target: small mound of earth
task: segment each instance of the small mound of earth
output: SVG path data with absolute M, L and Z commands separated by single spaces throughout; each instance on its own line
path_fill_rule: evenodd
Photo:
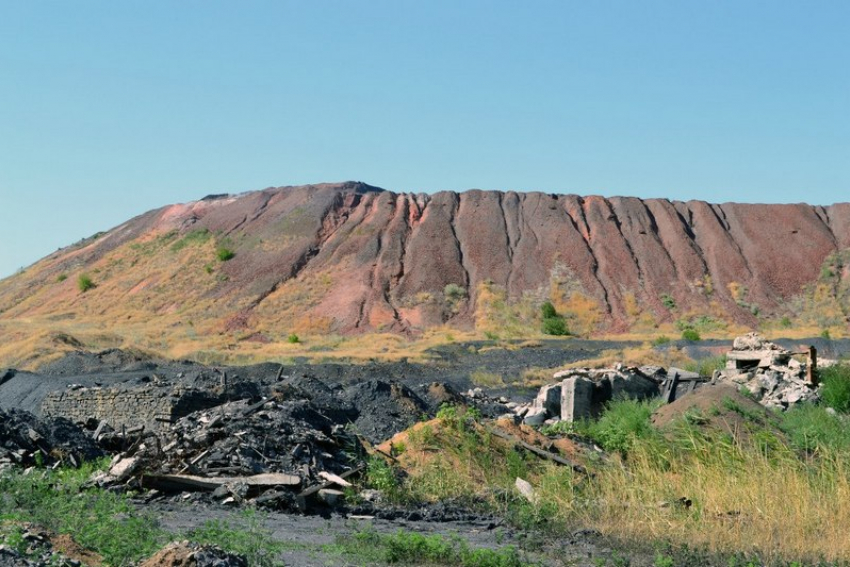
M 211 546 L 202 546 L 186 541 L 171 543 L 140 564 L 140 567 L 247 567 L 248 563 L 244 557 L 227 552 L 219 548 Z
M 96 353 L 80 350 L 74 351 L 55 361 L 46 364 L 39 368 L 41 373 L 54 376 L 73 376 L 107 372 L 151 371 L 157 368 L 156 361 L 150 359 L 148 355 L 134 350 L 108 349 Z
M 103 558 L 100 554 L 82 547 L 68 534 L 62 534 L 51 537 L 51 542 L 55 550 L 61 552 L 63 556 L 77 561 L 89 567 L 100 567 L 103 563 Z
M 360 412 L 354 423 L 357 431 L 373 442 L 380 442 L 416 423 L 423 415 L 429 412 L 429 405 L 408 387 L 397 382 L 386 382 L 377 379 L 350 385 L 345 390 L 345 397 Z
M 735 387 L 727 385 L 708 385 L 669 404 L 661 407 L 652 415 L 652 422 L 656 427 L 664 428 L 679 420 L 688 418 L 691 423 L 697 424 L 705 431 L 716 431 L 728 434 L 739 440 L 746 440 L 755 429 L 767 430 L 781 436 L 775 417 L 770 411 L 757 402 L 741 394 Z

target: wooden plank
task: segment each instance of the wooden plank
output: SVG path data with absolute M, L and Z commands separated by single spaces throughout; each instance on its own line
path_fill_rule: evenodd
M 306 499 L 311 496 L 316 494 L 320 490 L 328 488 L 336 483 L 327 481 L 307 488 L 296 496 L 296 503 L 299 509 L 302 511 L 306 510 Z M 342 479 L 346 479 L 362 472 L 366 469 L 366 465 L 364 464 L 338 475 Z
M 542 458 L 555 462 L 564 466 L 570 467 L 577 472 L 586 473 L 585 468 L 561 456 L 539 448 L 534 446 L 503 431 L 493 428 L 487 428 L 487 431 L 496 436 L 514 443 L 524 449 Z
M 144 475 L 142 479 L 142 486 L 148 488 L 155 488 L 161 490 L 174 490 L 178 491 L 191 490 L 211 491 L 223 485 L 230 484 L 245 484 L 250 487 L 265 488 L 276 486 L 298 486 L 301 481 L 299 476 L 283 473 L 265 473 L 251 476 L 237 477 L 219 477 L 211 478 L 192 475 L 175 474 L 171 475 Z
M 329 482 L 331 482 L 343 487 L 349 487 L 353 485 L 341 477 L 337 475 L 324 471 L 318 473 L 319 477 Z

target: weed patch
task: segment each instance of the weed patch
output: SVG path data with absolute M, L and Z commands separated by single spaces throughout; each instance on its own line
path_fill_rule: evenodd
M 125 496 L 100 490 L 83 490 L 83 485 L 95 469 L 105 463 L 83 465 L 79 470 L 65 469 L 36 471 L 26 475 L 13 471 L 8 471 L 0 475 L 0 515 L 0 520 L 7 519 L 32 522 L 56 533 L 71 533 L 79 544 L 100 553 L 110 565 L 125 565 L 150 555 L 166 541 L 166 534 L 152 517 L 138 513 Z
M 530 567 L 532 564 L 524 560 L 518 549 L 512 545 L 496 549 L 480 548 L 472 548 L 463 540 L 458 537 L 446 537 L 438 534 L 432 535 L 425 535 L 400 530 L 393 534 L 381 534 L 373 530 L 365 530 L 337 540 L 344 552 L 370 560 L 392 564 L 421 565 L 441 565 L 467 567 Z
M 276 567 L 284 565 L 275 559 L 285 548 L 284 544 L 273 539 L 271 532 L 263 527 L 263 516 L 254 510 L 248 509 L 242 512 L 241 517 L 237 522 L 230 522 L 219 520 L 209 520 L 200 527 L 190 531 L 186 534 L 186 538 L 201 544 L 216 545 L 227 551 L 244 556 L 247 560 L 249 565 L 260 567 Z
M 208 241 L 212 237 L 212 233 L 207 229 L 196 229 L 188 232 L 180 239 L 172 244 L 171 249 L 172 252 L 177 252 L 189 246 L 195 246 L 200 245 Z

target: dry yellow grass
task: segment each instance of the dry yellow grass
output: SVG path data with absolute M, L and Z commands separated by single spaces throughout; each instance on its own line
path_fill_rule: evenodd
M 682 428 L 676 442 L 647 441 L 635 444 L 625 461 L 614 454 L 609 461 L 591 461 L 592 475 L 585 475 L 517 452 L 479 426 L 469 423 L 461 429 L 443 419 L 418 425 L 393 439 L 400 453 L 398 461 L 412 479 L 406 487 L 412 497 L 435 501 L 447 498 L 484 501 L 512 518 L 536 519 L 553 529 L 592 528 L 623 541 L 634 541 L 644 545 L 661 542 L 710 552 L 756 556 L 766 565 L 786 565 L 789 560 L 809 563 L 850 561 L 850 540 L 846 536 L 846 526 L 850 524 L 850 454 L 829 451 L 804 459 L 777 441 L 754 443 L 696 433 L 695 429 Z M 514 495 L 513 481 L 518 475 L 531 483 L 538 495 L 536 505 L 494 496 L 506 492 Z M 678 503 L 683 497 L 693 502 L 689 508 Z
M 850 493 L 850 464 L 846 456 L 827 456 L 808 464 L 799 462 L 795 456 L 768 456 L 756 450 L 737 447 L 727 452 L 706 452 L 707 458 L 669 455 L 668 469 L 657 466 L 658 456 L 646 447 L 630 454 L 627 466 L 608 466 L 596 471 L 581 494 L 560 487 L 543 485 L 547 497 L 558 503 L 559 512 L 564 518 L 618 537 L 643 541 L 665 541 L 727 553 L 743 552 L 757 554 L 764 560 L 850 561 L 850 540 L 846 536 L 846 527 L 850 521 L 850 507 L 846 506 Z M 688 498 L 694 503 L 690 509 L 675 504 L 681 498 Z

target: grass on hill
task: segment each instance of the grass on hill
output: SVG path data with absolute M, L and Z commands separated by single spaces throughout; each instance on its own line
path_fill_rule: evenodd
M 835 565 L 850 562 L 850 541 L 843 534 L 850 521 L 850 436 L 850 418 L 845 414 L 832 415 L 821 406 L 803 406 L 764 422 L 764 418 L 731 401 L 710 410 L 711 416 L 688 413 L 661 430 L 649 425 L 654 403 L 622 401 L 612 403 L 599 421 L 551 429 L 548 433 L 556 438 L 565 431 L 592 441 L 609 451 L 608 458 L 586 453 L 584 462 L 592 474 L 584 475 L 539 459 L 494 436 L 472 416 L 457 408 L 444 411 L 439 421 L 420 424 L 395 443 L 398 470 L 383 477 L 392 481 L 395 501 L 451 501 L 501 513 L 518 527 L 551 530 L 554 537 L 577 527 L 596 530 L 639 547 L 652 542 L 677 550 L 695 550 L 737 565 Z M 534 504 L 523 499 L 513 487 L 516 476 L 531 482 L 537 495 Z M 722 420 L 733 414 L 741 434 L 702 426 L 708 419 Z

